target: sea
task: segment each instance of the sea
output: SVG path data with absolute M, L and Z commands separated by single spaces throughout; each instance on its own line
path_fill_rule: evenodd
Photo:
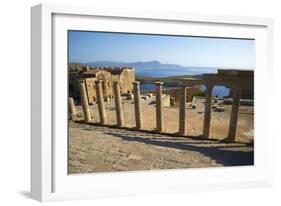
M 138 68 L 136 65 L 136 75 L 138 76 L 142 76 L 161 77 L 177 76 L 186 75 L 199 75 L 205 73 L 217 73 L 218 69 L 219 68 L 207 67 L 184 67 L 168 69 L 164 68 L 166 69 L 157 68 L 159 69 L 147 68 Z
M 217 73 L 218 68 L 207 68 L 197 67 L 191 68 L 187 67 L 189 68 L 178 68 L 180 69 L 174 68 L 170 70 L 165 69 L 161 70 L 157 69 L 158 70 L 152 69 L 138 70 L 136 67 L 136 75 L 139 76 L 161 77 L 179 76 L 184 75 L 199 75 L 205 73 Z M 212 94 L 213 96 L 224 97 L 228 96 L 230 91 L 230 89 L 223 86 L 215 86 L 213 89 Z M 150 83 L 141 83 L 140 86 L 140 90 L 143 91 L 155 90 L 155 85 Z M 202 85 L 200 90 L 204 91 L 206 90 L 206 86 Z M 164 83 L 163 88 L 169 88 L 171 87 L 167 87 Z

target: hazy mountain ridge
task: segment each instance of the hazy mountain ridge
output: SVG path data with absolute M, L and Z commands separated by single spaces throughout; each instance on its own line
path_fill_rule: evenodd
M 110 66 L 114 67 L 114 66 L 118 67 L 127 66 L 135 67 L 139 69 L 145 69 L 149 68 L 160 69 L 171 69 L 175 68 L 179 69 L 182 68 L 186 68 L 186 67 L 176 64 L 164 64 L 156 60 L 152 60 L 154 61 L 142 62 L 144 61 L 129 62 L 131 63 L 125 62 L 106 61 L 99 61 L 84 63 L 84 65 L 91 66 Z
M 184 66 L 177 64 L 165 64 L 160 62 L 156 60 L 152 61 L 146 61 L 148 62 L 139 61 L 127 63 L 128 62 L 108 61 L 96 61 L 85 63 L 76 63 L 74 64 L 78 64 L 93 67 L 107 67 L 105 66 L 114 67 L 132 67 L 136 68 L 136 75 L 139 76 L 144 76 L 163 77 L 174 76 L 193 75 L 197 75 L 205 73 L 215 73 L 217 72 L 217 68 L 207 67 L 196 67 Z

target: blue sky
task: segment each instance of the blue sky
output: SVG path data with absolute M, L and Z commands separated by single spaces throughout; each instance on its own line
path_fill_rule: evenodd
M 239 68 L 252 69 L 254 68 L 254 40 L 231 39 L 215 38 L 190 37 L 151 35 L 117 33 L 95 32 L 69 31 L 69 61 L 84 63 L 95 61 L 117 61 L 124 62 L 147 61 L 157 60 L 163 63 L 179 64 L 185 66 L 212 67 Z

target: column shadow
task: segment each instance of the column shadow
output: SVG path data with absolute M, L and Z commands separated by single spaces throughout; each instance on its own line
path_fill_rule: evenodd
M 146 144 L 177 149 L 188 151 L 193 151 L 198 152 L 209 157 L 219 163 L 225 166 L 231 166 L 254 165 L 254 151 L 242 151 L 244 149 L 249 149 L 251 150 L 252 146 L 248 144 L 223 143 L 218 141 L 198 140 L 190 139 L 185 137 L 183 138 L 176 138 L 172 137 L 168 138 L 164 136 L 163 138 L 158 135 L 158 138 L 156 135 L 152 136 L 149 134 L 142 134 L 138 133 L 121 131 L 117 132 L 113 131 L 105 131 L 104 134 L 108 134 L 121 139 L 124 141 L 137 142 L 145 143 Z

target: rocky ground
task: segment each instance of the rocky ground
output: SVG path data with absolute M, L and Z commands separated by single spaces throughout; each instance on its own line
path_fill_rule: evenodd
M 201 140 L 195 137 L 202 134 L 204 107 L 201 99 L 196 102 L 197 108 L 194 110 L 187 110 L 187 134 L 193 137 L 184 137 L 156 134 L 125 129 L 112 128 L 101 126 L 69 122 L 69 173 L 80 173 L 124 171 L 189 168 L 246 165 L 252 165 L 254 153 L 253 143 L 253 107 L 240 106 L 237 139 L 240 143 L 226 143 L 221 141 L 209 140 Z M 224 139 L 227 135 L 231 105 L 225 105 L 225 112 L 212 112 L 212 116 L 210 138 L 219 139 Z M 153 98 L 146 100 L 142 100 L 142 107 L 144 122 L 144 129 L 152 131 L 155 127 L 155 107 Z M 164 114 L 165 132 L 170 133 L 175 133 L 178 129 L 178 107 L 164 107 Z M 123 100 L 123 106 L 126 127 L 130 128 L 134 127 L 134 106 L 132 100 Z M 114 101 L 112 100 L 106 103 L 106 110 L 108 123 L 112 125 L 116 124 Z M 94 118 L 93 122 L 99 122 L 97 105 L 91 106 Z M 81 114 L 81 108 L 77 106 L 77 111 Z

